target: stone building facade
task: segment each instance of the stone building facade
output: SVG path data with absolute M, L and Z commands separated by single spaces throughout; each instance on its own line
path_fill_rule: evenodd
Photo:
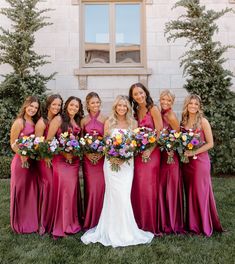
M 53 8 L 48 14 L 53 25 L 43 29 L 37 34 L 35 49 L 41 54 L 50 55 L 51 64 L 44 66 L 40 71 L 46 74 L 57 72 L 56 79 L 48 83 L 48 88 L 53 92 L 60 93 L 65 99 L 71 95 L 79 96 L 83 100 L 88 92 L 97 91 L 102 98 L 104 111 L 108 113 L 117 94 L 127 94 L 131 84 L 140 81 L 147 85 L 154 100 L 158 102 L 160 91 L 165 88 L 170 88 L 176 95 L 175 110 L 180 113 L 183 99 L 187 93 L 182 87 L 184 83 L 184 79 L 179 63 L 179 57 L 186 51 L 183 40 L 172 43 L 168 43 L 164 34 L 165 23 L 178 17 L 183 11 L 179 8 L 170 10 L 176 1 L 172 0 L 121 0 L 117 1 L 85 0 L 41 0 L 38 6 L 40 8 Z M 217 22 L 220 30 L 216 38 L 224 44 L 235 44 L 235 13 L 228 13 Z M 206 5 L 208 9 L 220 10 L 226 7 L 231 7 L 235 9 L 235 0 L 201 0 L 201 3 Z M 235 49 L 231 49 L 227 54 L 228 61 L 224 65 L 235 74 Z M 0 24 L 4 27 L 9 27 L 9 21 L 4 17 L 0 15 Z M 0 74 L 4 74 L 10 71 L 10 67 L 6 65 L 0 65 Z M 96 29 L 97 31 L 96 39 L 88 36 Z M 0 0 L 0 8 L 7 6 L 6 1 Z M 107 21 L 109 29 L 105 28 L 105 21 Z M 100 10 L 97 5 L 103 5 Z M 127 13 L 128 8 L 133 11 Z M 137 39 L 132 35 L 137 34 Z

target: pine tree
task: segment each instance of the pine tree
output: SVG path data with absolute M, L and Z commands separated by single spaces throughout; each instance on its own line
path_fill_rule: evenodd
M 228 49 L 233 47 L 228 45 L 222 45 L 221 42 L 213 40 L 214 35 L 218 32 L 218 27 L 215 21 L 227 13 L 232 11 L 232 9 L 227 8 L 217 12 L 213 10 L 206 10 L 205 6 L 200 5 L 200 0 L 179 0 L 172 8 L 183 7 L 186 12 L 177 19 L 166 24 L 165 32 L 167 36 L 168 41 L 175 41 L 182 38 L 186 39 L 186 45 L 189 49 L 181 56 L 181 66 L 184 70 L 184 73 L 187 77 L 184 87 L 188 92 L 198 94 L 202 99 L 205 115 L 209 120 L 212 127 L 215 145 L 213 149 L 210 153 L 212 157 L 212 165 L 214 173 L 235 173 L 235 160 L 233 159 L 235 152 L 235 113 L 234 109 L 235 101 L 234 93 L 230 90 L 233 73 L 222 66 L 226 60 L 223 56 Z
M 3 76 L 4 80 L 0 85 L 0 154 L 4 155 L 12 153 L 9 146 L 9 133 L 12 121 L 16 116 L 22 103 L 27 96 L 32 95 L 36 95 L 42 98 L 45 94 L 46 88 L 46 83 L 53 78 L 54 73 L 48 76 L 41 75 L 38 68 L 48 63 L 46 55 L 39 55 L 33 50 L 35 42 L 35 33 L 44 27 L 52 24 L 46 21 L 49 19 L 43 14 L 51 9 L 47 9 L 39 10 L 37 7 L 39 0 L 4 0 L 9 4 L 9 8 L 1 8 L 0 13 L 5 16 L 11 21 L 11 29 L 5 29 L 0 26 L 0 64 L 9 64 L 12 68 L 12 72 Z

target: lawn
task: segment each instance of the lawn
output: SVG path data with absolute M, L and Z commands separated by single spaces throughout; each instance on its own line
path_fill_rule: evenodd
M 235 262 L 235 178 L 213 178 L 214 192 L 216 197 L 217 205 L 222 224 L 226 231 L 223 235 L 215 234 L 210 238 L 206 238 L 201 236 L 193 236 L 185 235 L 178 236 L 172 235 L 154 239 L 150 245 L 134 246 L 114 249 L 110 247 L 104 247 L 99 244 L 85 245 L 81 243 L 80 239 L 81 233 L 79 234 L 54 241 L 51 237 L 47 235 L 41 237 L 37 234 L 25 235 L 16 235 L 11 230 L 9 222 L 9 180 L 0 180 L 0 262 L 5 264 L 14 263 L 20 264 L 33 263 L 53 264 L 72 263 L 80 264 L 85 263 L 93 264 L 104 263 L 120 264 L 151 263 L 160 263 L 170 264 L 174 263 L 181 264 L 194 264 L 198 263 L 217 264 L 231 264 Z

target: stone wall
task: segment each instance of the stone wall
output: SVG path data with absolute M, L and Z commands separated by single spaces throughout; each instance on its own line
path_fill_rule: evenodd
M 108 113 L 115 96 L 119 94 L 127 94 L 129 86 L 133 83 L 138 81 L 138 76 L 89 76 L 87 83 L 87 90 L 80 90 L 78 77 L 74 75 L 74 69 L 79 68 L 79 10 L 80 6 L 72 4 L 77 1 L 69 0 L 41 0 L 39 7 L 55 9 L 47 14 L 51 17 L 53 25 L 41 30 L 36 37 L 36 44 L 35 49 L 41 54 L 48 54 L 52 63 L 42 68 L 41 72 L 48 74 L 55 71 L 58 72 L 54 80 L 48 83 L 48 88 L 53 92 L 60 93 L 65 99 L 70 95 L 75 95 L 80 97 L 84 100 L 87 93 L 94 90 L 102 96 L 104 112 Z M 179 57 L 185 50 L 184 41 L 179 41 L 173 44 L 167 42 L 164 36 L 164 26 L 166 22 L 178 17 L 182 10 L 178 9 L 172 11 L 171 8 L 176 1 L 170 0 L 147 0 L 146 9 L 146 15 L 147 65 L 152 71 L 148 81 L 148 86 L 155 101 L 158 102 L 159 94 L 162 89 L 169 88 L 175 92 L 176 96 L 175 110 L 180 113 L 183 99 L 187 93 L 182 87 L 184 83 L 184 79 L 182 76 L 182 70 L 179 66 Z M 216 38 L 224 44 L 234 44 L 235 36 L 235 14 L 226 14 L 219 22 L 220 31 Z M 219 10 L 229 6 L 235 8 L 235 4 L 229 3 L 229 0 L 202 0 L 201 2 L 208 8 Z M 235 73 L 235 49 L 229 51 L 227 55 L 228 61 L 225 66 Z M 0 74 L 6 74 L 11 68 L 6 65 L 0 65 Z M 0 24 L 4 27 L 9 27 L 9 21 L 4 17 L 0 16 Z M 1 0 L 0 4 L 0 8 L 6 6 L 5 0 Z

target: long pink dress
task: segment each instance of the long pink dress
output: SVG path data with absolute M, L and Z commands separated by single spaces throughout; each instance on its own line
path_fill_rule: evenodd
M 42 234 L 46 233 L 51 233 L 53 225 L 54 210 L 53 203 L 53 172 L 52 167 L 50 168 L 49 169 L 46 165 L 45 160 L 40 160 L 39 162 L 38 160 L 39 176 L 38 182 L 39 184 L 39 233 Z M 44 132 L 44 136 L 46 139 L 48 133 L 49 123 L 48 123 Z
M 80 187 L 79 178 L 79 171 L 80 161 L 78 157 L 74 157 L 71 165 L 65 159 L 63 155 L 59 154 L 54 157 L 52 162 L 53 168 L 53 175 L 54 197 L 53 201 L 55 210 L 53 229 L 52 233 L 54 237 L 63 237 L 69 234 L 75 234 L 81 230 L 82 214 L 82 208 Z M 73 130 L 74 135 L 77 135 L 80 131 L 80 127 L 74 127 Z M 61 132 L 60 128 L 57 133 L 57 136 L 59 136 Z
M 159 194 L 158 218 L 159 230 L 164 233 L 184 233 L 184 216 L 183 193 L 183 184 L 178 155 L 174 152 L 174 163 L 170 164 L 167 164 L 168 153 L 164 150 L 161 154 L 160 179 L 159 180 Z M 162 111 L 163 127 L 172 130 L 164 115 L 166 113 Z
M 159 234 L 159 230 L 157 230 L 157 196 L 158 182 L 160 167 L 160 149 L 156 147 L 152 152 L 150 156 L 151 160 L 146 163 L 142 162 L 142 157 L 140 154 L 136 156 L 134 163 L 134 178 L 133 180 L 131 197 L 132 203 L 135 219 L 140 229 L 151 232 L 155 234 Z M 142 120 L 138 122 L 138 126 L 141 127 L 145 126 L 154 129 L 154 122 L 149 111 Z
M 11 164 L 11 175 L 10 206 L 10 215 L 11 227 L 15 233 L 30 233 L 38 231 L 38 199 L 37 174 L 36 165 L 35 161 L 29 159 L 28 161 L 30 164 L 29 168 L 22 168 L 21 164 L 21 160 L 19 154 L 15 154 Z M 23 129 L 20 134 L 22 136 L 26 136 L 34 134 L 34 125 L 26 121 Z
M 190 159 L 189 163 L 183 164 L 182 168 L 184 185 L 185 189 L 186 199 L 186 230 L 198 234 L 203 234 L 207 236 L 211 236 L 214 231 L 223 232 L 222 226 L 221 226 L 217 211 L 214 197 L 212 187 L 210 171 L 210 161 L 209 156 L 207 151 L 197 155 L 197 159 L 189 158 Z M 203 131 L 200 131 L 201 136 L 201 140 L 204 141 L 205 137 Z
M 100 159 L 96 165 L 92 164 L 88 158 L 84 156 L 83 162 L 84 162 L 83 170 L 84 182 L 84 197 L 85 217 L 83 229 L 89 229 L 97 225 L 100 217 L 101 212 L 103 205 L 104 194 L 105 188 L 104 177 L 103 166 L 104 162 L 104 158 Z M 84 130 L 84 134 L 88 133 L 92 134 L 95 130 L 99 135 L 103 136 L 104 132 L 104 124 L 97 120 L 99 113 L 95 116 L 90 116 L 90 121 L 85 125 Z

